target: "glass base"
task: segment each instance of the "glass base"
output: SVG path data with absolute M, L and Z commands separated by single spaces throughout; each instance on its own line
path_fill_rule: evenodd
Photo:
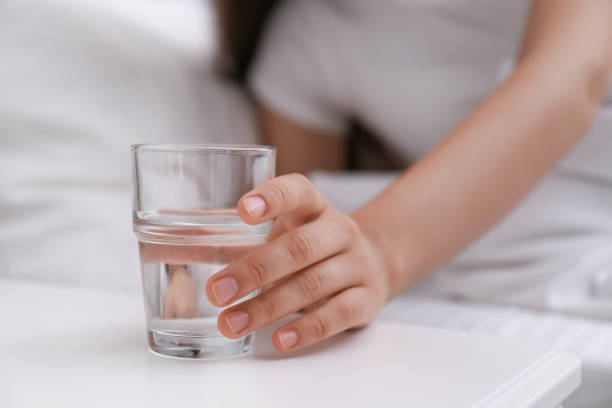
M 149 347 L 152 352 L 163 356 L 192 359 L 213 360 L 237 357 L 246 355 L 251 351 L 255 333 L 251 333 L 239 339 L 230 339 L 218 334 L 204 336 L 200 333 L 170 330 L 148 330 L 148 337 Z

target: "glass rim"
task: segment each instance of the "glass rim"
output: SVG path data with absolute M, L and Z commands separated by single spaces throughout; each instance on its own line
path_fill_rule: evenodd
M 277 150 L 274 146 L 251 144 L 217 144 L 213 143 L 191 144 L 163 144 L 143 143 L 129 145 L 132 152 L 146 151 L 166 153 L 217 153 L 240 154 L 256 154 L 273 153 Z

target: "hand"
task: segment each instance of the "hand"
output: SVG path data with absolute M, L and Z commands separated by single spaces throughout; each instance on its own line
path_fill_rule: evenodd
M 170 276 L 168 287 L 164 299 L 163 319 L 180 318 L 194 318 L 198 316 L 198 303 L 196 287 L 188 270 L 186 265 L 177 265 L 171 264 L 168 271 Z
M 374 318 L 387 299 L 388 287 L 384 263 L 376 248 L 351 217 L 342 213 L 320 194 L 303 175 L 291 174 L 268 181 L 242 197 L 238 205 L 238 213 L 247 224 L 257 224 L 276 218 L 269 242 L 229 265 L 209 279 L 206 286 L 207 297 L 216 306 L 226 306 L 259 288 L 270 286 L 257 296 L 223 311 L 218 318 L 219 329 L 226 337 L 237 338 L 295 312 L 306 309 L 307 313 L 276 331 L 273 336 L 274 345 L 280 351 L 295 350 L 312 344 L 350 328 L 365 326 Z

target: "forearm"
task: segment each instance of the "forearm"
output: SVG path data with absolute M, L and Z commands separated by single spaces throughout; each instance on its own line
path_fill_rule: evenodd
M 277 175 L 287 174 L 293 172 L 305 174 L 317 169 L 334 170 L 341 170 L 345 167 L 346 146 L 341 136 L 320 130 L 313 129 L 289 120 L 265 105 L 259 104 L 257 111 L 264 142 L 277 147 L 278 151 L 277 158 Z
M 517 68 L 511 78 L 487 99 L 436 148 L 422 159 L 388 189 L 353 215 L 361 227 L 383 254 L 388 263 L 390 297 L 446 262 L 498 222 L 520 202 L 572 147 L 586 131 L 596 111 L 605 87 L 594 88 L 593 84 L 608 83 L 598 76 L 609 76 L 609 72 L 583 72 L 575 67 L 551 67 L 534 58 L 524 60 Z

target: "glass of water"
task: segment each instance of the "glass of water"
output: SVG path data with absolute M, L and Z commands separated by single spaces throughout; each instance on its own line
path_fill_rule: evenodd
M 217 318 L 222 309 L 214 306 L 206 299 L 205 290 L 207 279 L 230 263 L 265 243 L 271 227 L 271 222 L 253 226 L 244 223 L 237 213 L 236 206 L 241 196 L 275 175 L 275 148 L 263 146 L 233 145 L 153 145 L 142 144 L 131 146 L 134 188 L 133 203 L 133 227 L 139 242 L 140 259 L 149 347 L 153 352 L 168 356 L 213 359 L 236 356 L 248 353 L 253 342 L 253 333 L 238 339 L 225 338 L 217 329 Z M 238 302 L 256 295 L 253 293 Z

